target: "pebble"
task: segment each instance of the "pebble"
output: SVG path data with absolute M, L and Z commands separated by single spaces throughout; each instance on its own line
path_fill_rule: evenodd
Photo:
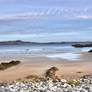
M 78 82 L 81 84 L 77 85 L 72 84 L 74 85 L 72 85 L 68 84 L 68 81 L 63 79 L 56 82 L 52 82 L 51 80 L 46 81 L 32 82 L 23 81 L 21 82 L 16 82 L 16 81 L 10 84 L 8 83 L 3 83 L 5 82 L 0 83 L 0 92 L 92 92 L 92 78 L 86 77 L 87 78 L 83 78 L 79 80 L 74 80 L 74 82 Z

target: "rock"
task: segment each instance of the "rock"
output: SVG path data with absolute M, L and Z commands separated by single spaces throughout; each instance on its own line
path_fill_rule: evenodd
M 2 62 L 0 65 L 0 70 L 4 70 L 11 67 L 19 64 L 21 62 L 19 61 L 11 61 L 9 62 Z
M 90 53 L 91 51 L 92 53 L 92 50 L 87 51 Z
M 71 46 L 78 48 L 87 47 L 92 47 L 92 43 L 88 44 L 75 44 Z
M 1 86 L 5 86 L 6 88 L 7 84 L 6 82 L 1 82 L 0 84 L 0 88 Z
M 58 71 L 58 68 L 56 67 L 52 67 L 46 71 L 45 76 L 47 78 L 49 78 L 56 79 L 57 75 L 56 77 L 56 71 Z
M 84 75 L 85 76 L 81 77 L 85 79 L 92 78 L 92 75 Z
M 74 80 L 69 82 L 69 81 L 63 79 L 63 80 L 56 82 L 50 81 L 52 80 L 44 81 L 39 81 L 35 82 L 34 80 L 34 82 L 24 81 L 16 82 L 16 81 L 10 84 L 7 83 L 7 85 L 4 85 L 0 86 L 0 92 L 92 92 L 92 84 L 91 85 L 90 80 L 92 83 L 92 78 L 91 75 L 86 75 L 86 76 L 78 80 Z M 77 82 L 81 84 L 80 85 L 76 85 Z M 71 85 L 72 84 L 74 85 Z
M 57 87 L 56 92 L 63 92 L 63 89 L 59 88 L 58 89 Z
M 10 89 L 4 88 L 0 88 L 0 92 L 13 92 L 9 90 Z

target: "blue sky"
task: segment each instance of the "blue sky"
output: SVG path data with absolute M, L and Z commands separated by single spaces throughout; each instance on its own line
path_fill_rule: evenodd
M 48 41 L 92 41 L 92 0 L 0 0 L 0 41 L 7 40 L 17 40 L 36 41 L 43 41 L 41 42 Z

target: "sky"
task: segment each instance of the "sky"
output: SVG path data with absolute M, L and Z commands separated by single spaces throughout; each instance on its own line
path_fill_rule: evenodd
M 65 41 L 92 41 L 92 0 L 0 0 L 0 41 L 15 40 L 19 40 L 40 42 Z

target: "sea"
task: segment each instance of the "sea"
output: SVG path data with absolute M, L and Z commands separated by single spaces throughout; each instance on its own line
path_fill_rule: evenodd
M 64 59 L 68 60 L 73 61 L 79 60 L 81 55 L 83 55 L 80 53 L 87 52 L 91 49 L 92 49 L 92 47 L 78 48 L 73 47 L 71 44 L 31 44 L 29 45 L 0 45 L 0 61 L 5 60 L 3 61 L 7 61 L 9 59 L 15 59 L 22 58 L 37 57 L 46 57 L 52 59 Z
M 0 26 L 0 41 L 7 41 L 20 40 L 34 42 L 42 42 L 40 43 L 47 42 L 76 42 L 81 41 L 85 42 L 88 41 L 92 41 L 92 19 L 78 18 L 71 19 L 63 18 L 61 17 L 63 16 L 39 16 L 35 17 L 27 17 L 19 19 L 14 19 L 16 20 L 10 19 L 2 20 Z M 72 44 L 59 44 L 55 43 L 57 44 L 40 44 L 22 45 L 0 45 L 0 60 L 7 60 L 7 58 L 12 58 L 16 59 L 18 57 L 25 57 L 42 56 L 54 59 L 61 59 L 74 60 L 78 59 L 81 55 L 79 53 L 87 51 L 91 49 L 92 49 L 92 48 L 76 48 L 72 47 Z

